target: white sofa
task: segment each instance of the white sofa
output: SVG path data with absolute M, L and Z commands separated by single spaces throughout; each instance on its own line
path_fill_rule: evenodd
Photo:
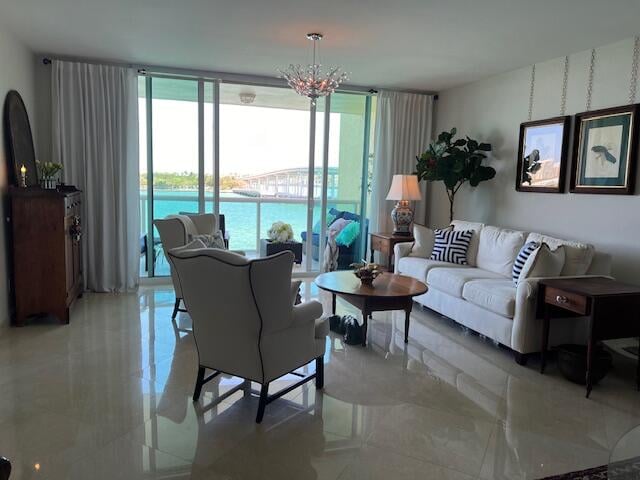
M 559 239 L 541 234 L 504 229 L 473 222 L 455 221 L 451 223 L 455 230 L 474 230 L 468 251 L 466 266 L 430 260 L 425 252 L 430 252 L 432 245 L 421 245 L 421 252 L 412 251 L 413 243 L 398 243 L 394 248 L 396 273 L 407 275 L 424 282 L 429 286 L 429 291 L 425 294 L 415 298 L 417 302 L 513 350 L 516 354 L 516 362 L 526 364 L 527 354 L 540 351 L 542 328 L 542 321 L 537 314 L 537 293 L 540 277 L 522 279 L 516 287 L 511 278 L 513 263 L 521 247 L 528 241 L 542 241 L 553 247 L 564 246 L 565 260 L 560 276 L 567 277 L 596 276 L 610 276 L 611 257 L 595 250 L 593 246 L 574 241 Z M 550 346 L 562 343 L 586 343 L 586 322 L 568 318 L 555 322 L 551 331 Z

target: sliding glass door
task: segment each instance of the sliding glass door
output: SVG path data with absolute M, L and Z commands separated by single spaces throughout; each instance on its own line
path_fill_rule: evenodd
M 145 99 L 140 101 L 140 118 L 145 118 L 144 152 L 146 157 L 141 157 L 140 188 L 142 231 L 141 249 L 144 253 L 144 273 L 151 275 L 169 275 L 169 264 L 164 256 L 157 231 L 152 224 L 152 220 L 164 218 L 168 215 L 183 213 L 197 213 L 201 210 L 199 206 L 199 194 L 201 181 L 199 127 L 200 122 L 199 103 L 199 81 L 193 80 L 158 78 L 148 77 L 145 83 Z
M 267 232 L 273 223 L 280 221 L 291 225 L 295 241 L 301 242 L 301 235 L 307 229 L 310 123 L 310 102 L 289 89 L 231 84 L 221 84 L 220 92 L 220 213 L 224 214 L 230 233 L 230 248 L 244 250 L 250 257 L 259 255 L 261 241 L 267 238 Z
M 302 243 L 303 256 L 295 268 L 296 273 L 311 273 L 321 270 L 328 229 L 337 216 L 352 224 L 349 235 L 337 236 L 339 247 L 339 266 L 343 268 L 363 257 L 366 246 L 368 222 L 366 213 L 372 97 L 368 95 L 337 93 L 313 106 L 307 98 L 298 95 L 288 88 L 222 83 L 211 80 L 154 77 L 148 76 L 140 80 L 140 120 L 141 170 L 140 174 L 141 240 L 141 273 L 151 276 L 169 275 L 169 268 L 151 221 L 171 214 L 213 212 L 223 215 L 230 249 L 243 250 L 250 257 L 261 256 L 261 246 L 272 224 L 279 221 L 291 224 L 295 242 Z
M 370 178 L 370 152 L 372 97 L 347 93 L 334 93 L 330 99 L 330 125 L 328 139 L 329 147 L 327 185 L 327 221 L 331 223 L 336 216 L 352 221 L 348 231 L 336 237 L 340 253 L 339 268 L 346 268 L 351 263 L 359 261 L 365 257 L 369 226 L 367 212 Z

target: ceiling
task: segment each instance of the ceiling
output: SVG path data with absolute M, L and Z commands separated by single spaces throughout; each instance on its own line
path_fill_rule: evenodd
M 631 37 L 640 30 L 640 0 L 276 0 L 0 0 L 0 22 L 36 52 L 152 65 L 275 76 L 277 67 L 308 62 L 310 42 L 304 36 L 308 31 L 318 31 L 326 34 L 320 48 L 323 64 L 341 65 L 351 73 L 349 83 L 364 86 L 435 91 L 470 82 L 490 75 Z

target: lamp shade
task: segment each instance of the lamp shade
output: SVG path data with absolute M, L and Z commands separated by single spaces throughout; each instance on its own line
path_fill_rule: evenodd
M 421 200 L 421 193 L 419 188 L 417 176 L 415 175 L 407 175 L 397 174 L 393 176 L 391 187 L 386 198 L 388 200 Z

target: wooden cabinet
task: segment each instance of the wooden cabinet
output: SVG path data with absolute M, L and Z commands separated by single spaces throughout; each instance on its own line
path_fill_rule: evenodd
M 10 187 L 9 193 L 10 207 L 9 219 L 11 232 L 12 293 L 14 302 L 13 323 L 19 326 L 24 325 L 28 318 L 35 315 L 53 314 L 63 323 L 69 323 L 69 309 L 74 300 L 80 296 L 83 290 L 81 241 L 82 229 L 82 197 L 80 191 L 64 192 L 34 188 L 24 188 Z

